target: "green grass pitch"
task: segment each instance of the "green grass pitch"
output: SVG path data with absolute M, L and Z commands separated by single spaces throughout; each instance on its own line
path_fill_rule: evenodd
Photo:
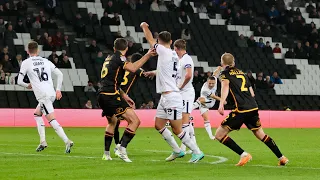
M 189 164 L 190 155 L 172 162 L 163 161 L 170 154 L 170 148 L 162 138 L 153 128 L 140 128 L 128 148 L 129 157 L 133 160 L 133 163 L 125 163 L 115 157 L 113 161 L 102 161 L 104 128 L 65 128 L 67 135 L 74 141 L 75 145 L 71 154 L 64 154 L 64 145 L 52 128 L 46 128 L 48 148 L 42 152 L 36 153 L 35 149 L 38 144 L 38 136 L 36 128 L 0 128 L 0 179 L 53 179 L 57 180 L 66 179 L 84 179 L 133 180 L 170 180 L 190 180 L 215 180 L 219 179 L 228 180 L 309 180 L 320 179 L 320 160 L 319 129 L 265 129 L 266 133 L 274 139 L 284 154 L 288 157 L 290 161 L 287 167 L 277 167 L 278 160 L 266 146 L 252 135 L 250 131 L 243 129 L 238 132 L 232 132 L 230 136 L 242 147 L 253 155 L 253 160 L 244 167 L 234 167 L 240 157 L 216 141 L 209 140 L 204 129 L 196 129 L 197 140 L 200 147 L 207 156 L 197 164 Z

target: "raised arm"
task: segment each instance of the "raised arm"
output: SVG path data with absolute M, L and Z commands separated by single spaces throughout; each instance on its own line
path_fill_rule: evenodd
M 149 26 L 146 22 L 142 22 L 140 25 L 140 26 L 142 29 L 144 33 L 146 39 L 152 48 L 153 47 L 154 47 L 156 43 L 156 41 L 153 36 L 149 28 Z
M 151 57 L 156 55 L 155 50 L 153 49 L 149 49 L 148 53 L 144 55 L 141 59 L 133 63 L 129 62 L 126 62 L 125 66 L 124 64 L 124 69 L 126 70 L 134 73 L 144 65 Z

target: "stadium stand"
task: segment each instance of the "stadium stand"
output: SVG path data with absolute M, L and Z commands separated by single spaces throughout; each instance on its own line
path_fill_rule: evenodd
M 290 31 L 290 17 L 294 18 L 294 22 L 301 28 L 305 27 L 320 26 L 320 21 L 319 17 L 310 18 L 314 10 L 307 3 L 300 7 L 301 17 L 294 7 L 290 10 L 281 9 L 285 5 L 289 7 L 296 4 L 289 0 L 273 2 L 261 0 L 221 1 L 217 4 L 202 6 L 207 1 L 200 1 L 190 2 L 183 0 L 181 7 L 176 7 L 179 3 L 166 2 L 169 12 L 163 12 L 149 11 L 150 4 L 136 4 L 130 8 L 119 1 L 114 1 L 112 8 L 110 1 L 100 0 L 60 0 L 58 6 L 54 8 L 54 13 L 59 20 L 63 20 L 63 26 L 56 27 L 47 21 L 43 22 L 41 18 L 45 15 L 40 11 L 33 12 L 28 10 L 26 18 L 12 14 L 8 16 L 1 14 L 5 21 L 2 26 L 9 24 L 17 24 L 21 19 L 29 31 L 22 33 L 17 33 L 15 38 L 1 38 L 0 43 L 1 47 L 8 47 L 12 62 L 17 54 L 21 54 L 26 59 L 26 44 L 32 39 L 40 43 L 43 49 L 40 55 L 48 58 L 54 50 L 59 57 L 64 49 L 72 68 L 63 70 L 64 76 L 63 92 L 64 98 L 54 103 L 57 108 L 82 108 L 89 98 L 95 106 L 96 104 L 95 92 L 83 92 L 89 81 L 98 82 L 100 75 L 101 63 L 97 63 L 98 56 L 96 51 L 89 51 L 85 39 L 95 39 L 106 55 L 110 53 L 114 39 L 121 36 L 126 36 L 128 30 L 135 43 L 130 48 L 135 52 L 145 52 L 149 47 L 144 38 L 139 26 L 142 21 L 148 22 L 153 32 L 158 32 L 166 30 L 172 33 L 174 39 L 181 38 L 181 32 L 190 31 L 191 40 L 188 40 L 188 52 L 192 57 L 199 75 L 195 76 L 194 85 L 198 96 L 207 72 L 212 72 L 220 63 L 220 56 L 225 52 L 229 52 L 235 55 L 237 66 L 244 71 L 252 71 L 255 84 L 256 99 L 261 109 L 281 110 L 288 106 L 294 110 L 317 110 L 320 106 L 319 74 L 320 57 L 312 58 L 310 53 L 304 58 L 299 57 L 297 49 L 293 52 L 294 56 L 287 59 L 287 53 L 298 41 L 304 43 L 309 40 L 312 47 L 319 39 L 318 36 L 315 41 L 310 42 L 312 27 L 305 35 Z M 5 85 L 0 85 L 0 107 L 25 108 L 36 106 L 36 100 L 31 92 L 16 85 L 12 79 L 17 75 L 12 72 L 7 72 Z M 154 101 L 156 106 L 160 96 L 155 93 L 155 81 L 144 78 L 139 78 L 129 95 L 135 100 L 138 108 L 145 102 Z M 275 10 L 286 16 L 285 22 L 280 22 L 281 18 L 277 16 L 277 20 L 270 18 Z M 181 24 L 181 11 L 185 11 L 190 20 L 189 24 Z M 276 84 L 269 82 L 275 79 L 272 75 L 276 71 L 280 76 L 283 84 Z M 155 68 L 156 60 L 152 60 L 143 69 L 150 70 Z M 277 43 L 282 53 L 273 53 L 272 49 Z M 45 27 L 37 28 L 33 22 L 39 20 Z M 250 36 L 262 46 L 258 47 L 256 43 L 249 45 Z M 31 27 L 27 25 L 30 14 L 34 15 Z M 47 36 L 53 37 L 53 44 L 43 40 Z M 66 33 L 63 27 L 70 26 L 74 27 Z M 40 1 L 35 9 L 46 5 Z M 34 4 L 33 0 L 28 2 L 30 8 Z M 268 41 L 271 48 L 264 47 Z M 61 37 L 57 38 L 57 32 L 61 32 Z M 315 8 L 317 13 L 318 6 L 312 3 Z M 276 7 L 270 14 L 271 7 Z M 47 8 L 45 13 L 52 13 Z M 241 42 L 248 45 L 239 46 Z M 62 42 L 55 44 L 57 39 Z

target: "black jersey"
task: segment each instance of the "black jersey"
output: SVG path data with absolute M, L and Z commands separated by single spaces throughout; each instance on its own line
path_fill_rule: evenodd
M 258 109 L 258 106 L 255 100 L 251 95 L 249 88 L 251 85 L 249 80 L 247 76 L 240 70 L 234 67 L 228 67 L 223 71 L 221 72 L 220 79 L 222 80 L 226 79 L 229 80 L 229 96 L 227 96 L 231 98 L 231 100 L 227 102 L 233 102 L 234 107 L 233 111 L 241 113 L 253 111 Z
M 112 95 L 119 94 L 120 92 L 120 87 L 126 71 L 124 68 L 127 62 L 125 56 L 122 56 L 120 52 L 116 51 L 112 56 L 108 56 L 103 64 L 101 72 L 101 81 L 100 79 L 101 86 L 99 89 L 99 93 L 102 93 L 106 95 Z
M 125 73 L 123 80 L 121 84 L 121 89 L 127 94 L 134 83 L 137 77 L 141 77 L 144 71 L 141 69 L 139 69 L 134 73 L 127 71 Z

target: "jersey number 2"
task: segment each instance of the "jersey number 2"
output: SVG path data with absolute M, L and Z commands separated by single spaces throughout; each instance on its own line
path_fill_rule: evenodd
M 33 69 L 37 74 L 40 81 L 40 82 L 44 81 L 48 81 L 48 75 L 45 71 L 44 73 L 44 67 L 42 67 L 41 70 L 38 68 Z
M 246 83 L 246 80 L 244 76 L 242 75 L 236 75 L 237 78 L 242 80 L 241 89 L 241 91 L 248 91 L 248 88 L 245 87 Z

